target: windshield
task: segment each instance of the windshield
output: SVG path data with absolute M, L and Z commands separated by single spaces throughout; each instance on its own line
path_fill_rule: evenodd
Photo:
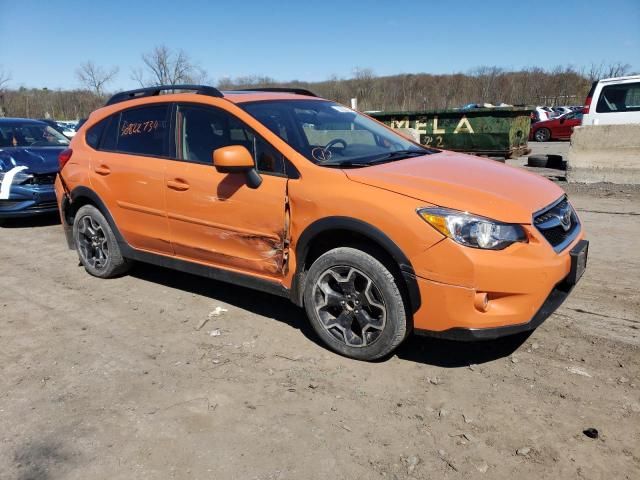
M 253 102 L 238 105 L 290 145 L 297 151 L 313 162 L 320 165 L 346 167 L 358 167 L 402 159 L 434 152 L 418 145 L 393 132 L 374 121 L 350 109 L 330 101 L 308 100 L 281 100 Z
M 5 147 L 24 147 L 47 146 L 60 146 L 69 144 L 69 140 L 63 135 L 51 127 L 43 123 L 0 123 L 0 148 Z

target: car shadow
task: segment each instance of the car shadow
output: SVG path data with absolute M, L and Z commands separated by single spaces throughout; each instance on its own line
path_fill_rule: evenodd
M 258 315 L 279 321 L 299 330 L 309 340 L 323 348 L 327 348 L 321 341 L 307 320 L 305 312 L 285 298 L 239 286 L 149 264 L 137 263 L 129 274 L 136 278 L 206 297 L 234 306 Z M 412 335 L 390 356 L 379 361 L 384 362 L 395 356 L 403 360 L 446 368 L 456 368 L 493 361 L 510 355 L 524 343 L 531 332 L 490 341 L 470 342 L 456 342 L 416 335 Z
M 445 368 L 457 368 L 486 363 L 506 357 L 513 353 L 528 339 L 532 332 L 523 333 L 490 340 L 467 342 L 446 340 L 417 335 L 413 335 L 404 342 L 395 353 L 400 358 L 418 363 L 422 363 Z
M 22 228 L 45 227 L 60 224 L 60 218 L 57 212 L 49 214 L 43 214 L 35 216 L 18 218 L 12 218 L 0 219 L 0 228 Z
M 136 263 L 133 269 L 129 272 L 130 276 L 205 297 L 234 306 L 252 313 L 279 321 L 299 330 L 310 340 L 319 345 L 322 344 L 307 320 L 304 310 L 293 304 L 289 299 L 275 295 L 244 287 L 162 267 L 143 263 Z

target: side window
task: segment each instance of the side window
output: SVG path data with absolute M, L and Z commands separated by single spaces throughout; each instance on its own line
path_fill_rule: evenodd
M 181 158 L 189 161 L 207 164 L 211 164 L 213 151 L 219 148 L 232 145 L 241 145 L 245 147 L 252 153 L 259 172 L 284 174 L 284 158 L 277 150 L 256 134 L 245 124 L 227 112 L 215 108 L 185 105 L 181 105 L 178 109 L 177 117 L 176 144 Z
M 95 149 L 97 149 L 101 138 L 106 126 L 109 121 L 109 117 L 99 122 L 87 130 L 86 135 L 86 141 L 88 145 Z
M 625 84 L 611 85 L 603 87 L 596 107 L 596 112 L 601 113 L 607 113 L 633 111 L 640 111 L 640 83 L 629 83 Z
M 115 151 L 117 144 L 119 127 L 120 117 L 120 113 L 117 113 L 104 120 L 107 124 L 98 149 L 108 151 Z
M 117 143 L 115 148 L 117 152 L 154 156 L 167 156 L 170 125 L 169 104 L 144 107 L 128 110 L 121 112 L 117 133 Z M 112 121 L 111 130 L 114 122 Z

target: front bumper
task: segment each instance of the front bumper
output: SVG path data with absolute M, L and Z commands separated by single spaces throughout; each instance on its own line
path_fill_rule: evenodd
M 548 254 L 526 258 L 509 255 L 503 258 L 493 256 L 494 263 L 476 263 L 476 277 L 480 281 L 474 286 L 463 286 L 417 277 L 421 297 L 424 303 L 414 315 L 414 330 L 419 334 L 455 340 L 473 340 L 492 339 L 535 329 L 563 303 L 580 277 L 585 268 L 588 245 L 581 232 L 569 248 L 559 254 L 549 252 L 548 246 L 543 250 Z M 520 253 L 528 257 L 535 246 L 529 244 L 530 249 L 523 246 Z M 484 296 L 489 300 L 486 305 L 478 302 L 478 296 Z M 486 255 L 482 252 L 472 252 L 477 260 Z
M 525 323 L 488 328 L 467 328 L 455 327 L 441 331 L 422 330 L 418 329 L 415 330 L 416 334 L 438 338 L 457 341 L 468 341 L 489 340 L 534 330 L 539 326 L 550 316 L 554 313 L 567 298 L 573 286 L 563 281 L 555 287 L 530 321 Z
M 57 211 L 57 202 L 53 185 L 13 185 L 8 199 L 0 199 L 0 218 L 16 218 L 51 213 Z

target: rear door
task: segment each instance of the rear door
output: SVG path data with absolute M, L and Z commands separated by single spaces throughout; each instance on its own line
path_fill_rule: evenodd
M 90 180 L 94 190 L 106 204 L 120 231 L 128 243 L 137 249 L 168 254 L 172 253 L 166 215 L 165 192 L 165 170 L 169 155 L 171 134 L 170 104 L 155 104 L 125 110 L 108 118 L 97 152 L 91 158 Z
M 169 162 L 166 172 L 166 197 L 171 240 L 176 256 L 188 260 L 272 278 L 281 278 L 286 257 L 285 230 L 287 180 L 283 156 L 249 127 L 227 111 L 215 107 L 190 104 L 177 105 L 175 140 L 180 161 Z M 252 153 L 263 181 L 257 189 L 248 188 L 243 173 L 220 174 L 213 165 L 212 156 L 215 149 L 231 145 L 243 145 Z

